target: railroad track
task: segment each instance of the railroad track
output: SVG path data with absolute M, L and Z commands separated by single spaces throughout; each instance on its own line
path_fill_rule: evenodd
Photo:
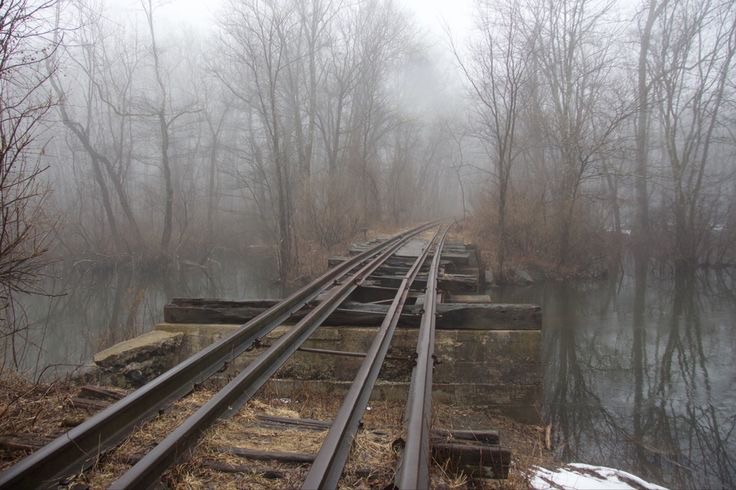
M 434 282 L 430 277 L 424 300 L 425 317 L 432 317 L 430 328 L 434 327 L 434 314 L 436 299 L 436 279 L 442 247 L 448 228 L 444 227 L 435 236 L 406 273 L 386 316 L 349 391 L 305 480 L 303 488 L 307 489 L 322 488 L 336 488 L 349 454 L 351 446 L 380 370 L 411 286 L 427 257 L 432 244 L 436 244 L 434 256 L 430 269 L 430 275 L 434 274 Z M 428 480 L 429 453 L 425 452 L 426 459 L 416 471 L 420 473 L 426 471 Z M 416 372 L 421 370 L 421 353 L 418 349 L 418 357 L 412 380 L 412 394 L 415 386 L 414 380 Z M 429 418 L 420 429 L 429 432 Z M 431 403 L 431 398 L 423 397 L 419 404 Z M 399 488 L 421 488 L 416 486 L 399 486 Z M 406 431 L 412 430 L 410 425 Z
M 235 414 L 304 343 L 331 313 L 362 283 L 413 237 L 438 225 L 435 221 L 409 230 L 366 250 L 337 265 L 311 283 L 242 326 L 230 336 L 206 348 L 30 455 L 0 475 L 0 488 L 27 488 L 54 487 L 61 479 L 85 470 L 104 452 L 116 446 L 138 426 L 157 415 L 167 406 L 193 390 L 205 380 L 221 370 L 309 302 L 319 298 L 319 302 L 303 318 L 250 363 L 111 485 L 114 489 L 151 487 L 160 481 L 160 476 L 172 465 L 187 457 L 206 429 L 220 419 Z M 442 225 L 405 274 L 385 318 L 303 484 L 303 488 L 336 488 L 405 302 L 414 281 L 433 251 L 433 258 L 428 270 L 416 362 L 413 370 L 406 424 L 406 444 L 395 484 L 400 488 L 420 488 L 429 482 L 429 435 L 435 308 L 437 297 L 436 286 L 442 248 L 449 226 Z

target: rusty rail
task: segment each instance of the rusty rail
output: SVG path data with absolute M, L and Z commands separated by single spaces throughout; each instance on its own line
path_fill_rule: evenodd
M 302 487 L 304 489 L 336 489 L 349 455 L 353 440 L 358 431 L 361 419 L 364 413 L 386 355 L 411 286 L 428 255 L 431 244 L 435 243 L 440 235 L 439 229 L 433 238 L 406 273 L 383 322 L 367 353 L 367 357 L 362 364 L 338 412 Z
M 437 281 L 442 250 L 448 229 L 446 226 L 436 249 L 429 272 L 424 300 L 424 309 L 419 330 L 417 348 L 417 363 L 413 370 L 409 392 L 407 412 L 405 423 L 406 440 L 395 480 L 395 486 L 402 490 L 429 488 L 429 481 L 431 406 L 432 379 L 434 363 L 435 320 L 437 297 Z
M 233 414 L 263 386 L 266 382 L 311 335 L 334 310 L 372 273 L 412 237 L 433 225 L 429 224 L 402 235 L 366 264 L 330 289 L 325 298 L 298 323 L 249 364 L 244 370 L 186 420 L 137 463 L 111 485 L 112 489 L 146 488 L 155 484 L 166 469 L 189 453 L 190 449 L 198 442 L 203 431 L 221 417 Z
M 243 325 L 231 335 L 211 345 L 56 439 L 0 474 L 0 488 L 34 488 L 54 486 L 60 479 L 83 470 L 104 451 L 118 444 L 138 425 L 155 415 L 165 406 L 189 392 L 198 384 L 220 370 L 239 355 L 336 282 L 345 277 L 353 270 L 371 259 L 370 264 L 376 263 L 376 256 L 385 257 L 388 250 L 395 250 L 398 244 L 436 224 L 428 223 L 397 235 L 365 251 L 334 267 L 317 279 Z M 309 313 L 308 318 L 323 320 L 321 310 L 317 309 Z M 351 274 L 352 280 L 362 276 Z M 360 271 L 367 270 L 365 265 Z

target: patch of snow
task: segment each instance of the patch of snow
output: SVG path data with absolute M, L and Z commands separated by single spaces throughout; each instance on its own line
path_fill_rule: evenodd
M 572 463 L 553 471 L 537 466 L 530 482 L 532 488 L 536 490 L 637 490 L 643 489 L 650 490 L 666 490 L 664 487 L 648 482 L 632 474 L 616 469 L 579 463 Z

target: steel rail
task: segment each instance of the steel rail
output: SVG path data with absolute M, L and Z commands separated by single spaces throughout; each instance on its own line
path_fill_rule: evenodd
M 50 487 L 63 478 L 81 471 L 102 452 L 114 446 L 124 439 L 135 426 L 157 414 L 163 407 L 189 392 L 200 383 L 221 369 L 263 337 L 320 294 L 336 281 L 345 276 L 358 265 L 408 237 L 434 226 L 435 222 L 422 225 L 392 237 L 334 267 L 278 304 L 265 311 L 243 325 L 229 336 L 212 344 L 54 440 L 0 474 L 0 489 Z
M 358 372 L 355 377 L 348 392 L 310 469 L 302 486 L 303 489 L 336 489 L 349 455 L 351 447 L 388 350 L 411 286 L 428 255 L 431 245 L 436 242 L 441 233 L 438 231 L 406 273 L 399 288 Z
M 431 416 L 431 399 L 434 358 L 435 321 L 437 297 L 437 281 L 442 250 L 449 226 L 446 226 L 438 243 L 429 272 L 424 301 L 424 310 L 419 329 L 417 348 L 417 363 L 413 370 L 408 399 L 407 414 L 405 422 L 406 440 L 395 479 L 395 487 L 401 490 L 408 490 L 429 488 L 429 451 Z
M 416 229 L 410 234 L 405 234 L 397 241 L 339 284 L 335 285 L 315 308 L 309 312 L 306 316 L 243 369 L 239 374 L 117 480 L 109 488 L 116 489 L 146 488 L 156 484 L 163 473 L 168 467 L 187 455 L 192 447 L 198 442 L 203 431 L 221 417 L 233 414 L 263 386 L 268 380 L 299 348 L 334 310 L 375 270 L 389 257 L 397 251 L 412 237 L 432 225 L 425 228 Z

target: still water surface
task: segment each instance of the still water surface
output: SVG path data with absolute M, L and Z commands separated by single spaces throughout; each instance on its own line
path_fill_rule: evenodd
M 163 321 L 163 306 L 175 297 L 200 297 L 230 299 L 253 299 L 278 297 L 278 288 L 273 279 L 277 276 L 271 257 L 262 253 L 244 256 L 228 253 L 221 253 L 201 265 L 189 262 L 180 262 L 169 268 L 164 275 L 161 270 L 128 265 L 98 270 L 92 262 L 60 263 L 48 270 L 49 279 L 44 283 L 44 291 L 55 294 L 51 297 L 38 296 L 19 298 L 32 326 L 28 342 L 18 341 L 13 354 L 13 348 L 6 348 L 5 363 L 9 367 L 15 360 L 28 377 L 36 378 L 43 374 L 46 379 L 75 370 L 75 366 L 83 364 L 104 348 L 152 329 L 155 324 Z
M 544 416 L 554 427 L 556 451 L 563 460 L 616 467 L 671 488 L 736 488 L 736 282 L 732 275 L 699 272 L 661 279 L 641 272 L 606 282 L 558 284 L 511 289 L 495 293 L 498 301 L 538 303 L 543 306 Z

